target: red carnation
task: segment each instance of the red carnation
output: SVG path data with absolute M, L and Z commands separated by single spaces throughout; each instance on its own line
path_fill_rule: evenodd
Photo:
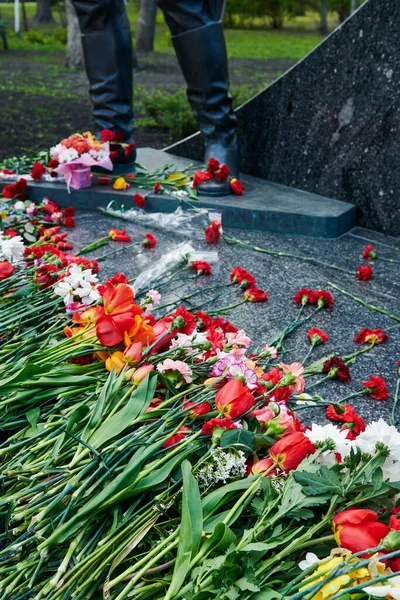
M 367 260 L 372 260 L 377 258 L 376 252 L 374 250 L 374 246 L 372 245 L 367 245 L 363 253 L 363 258 Z
M 311 328 L 306 334 L 306 336 L 310 342 L 310 343 L 314 345 L 318 345 L 324 343 L 326 343 L 328 339 L 328 335 L 324 332 L 321 330 L 317 328 Z
M 358 275 L 357 273 L 356 279 L 361 281 L 365 281 L 370 280 L 373 278 L 373 272 L 372 268 L 368 265 L 364 266 L 361 266 L 357 267 Z
M 109 282 L 113 284 L 114 285 L 121 284 L 119 283 L 129 284 L 129 280 L 124 273 L 120 272 L 117 272 L 114 276 L 109 279 Z
M 16 237 L 18 235 L 17 231 L 11 228 L 8 229 L 4 231 L 4 235 L 13 238 L 11 237 Z
M 211 436 L 216 428 L 223 430 L 230 430 L 236 428 L 235 424 L 230 417 L 224 417 L 222 418 L 213 418 L 209 421 L 205 422 L 202 427 L 202 434 L 207 436 Z
M 363 419 L 359 415 L 355 413 L 352 421 L 347 421 L 342 425 L 341 431 L 347 431 L 347 439 L 352 440 L 356 439 L 357 436 L 366 429 L 366 425 Z
M 66 217 L 64 221 L 64 225 L 68 228 L 74 228 L 75 226 L 75 221 L 73 217 Z
M 197 320 L 196 325 L 199 330 L 207 329 L 212 323 L 212 319 L 207 313 L 199 311 L 198 312 L 197 310 L 196 315 Z
M 194 188 L 198 187 L 196 186 L 210 180 L 214 177 L 209 173 L 204 171 L 198 170 L 194 172 L 193 184 L 193 188 Z
M 219 181 L 222 182 L 227 180 L 229 176 L 229 169 L 226 165 L 222 165 L 219 170 L 214 173 L 215 178 Z
M 232 180 L 231 178 L 230 184 L 232 191 L 237 195 L 242 195 L 245 188 L 239 180 L 235 178 L 233 178 Z
M 364 328 L 355 336 L 354 341 L 357 343 L 380 344 L 388 340 L 388 335 L 384 333 L 381 328 L 375 329 L 370 329 Z
M 220 238 L 220 222 L 218 221 L 213 221 L 205 230 L 205 239 L 206 243 L 211 244 L 215 244 L 219 242 Z
M 309 289 L 303 288 L 301 288 L 294 296 L 293 298 L 295 303 L 298 305 L 314 304 L 315 302 L 315 295 L 313 291 Z
M 211 270 L 211 266 L 205 261 L 196 261 L 192 262 L 190 266 L 191 266 L 197 275 L 211 275 L 212 271 Z
M 22 178 L 20 178 L 16 183 L 15 185 L 17 193 L 21 193 L 25 191 L 27 187 L 27 183 L 26 179 Z
M 334 302 L 332 295 L 330 292 L 323 290 L 319 290 L 314 293 L 314 303 L 316 303 L 318 308 L 330 308 L 333 306 Z
M 385 381 L 381 377 L 377 376 L 370 376 L 369 380 L 363 383 L 363 387 L 365 388 L 365 392 L 373 398 L 377 400 L 383 400 L 387 399 L 389 395 Z
M 73 217 L 75 214 L 75 208 L 71 206 L 67 206 L 69 207 L 65 207 L 63 211 L 63 216 L 66 217 Z
M 100 135 L 102 142 L 110 142 L 115 140 L 115 133 L 112 131 L 108 129 L 103 129 L 100 133 Z
M 48 168 L 52 169 L 56 169 L 59 165 L 59 161 L 57 159 L 53 158 L 48 163 Z
M 51 273 L 58 273 L 58 268 L 54 265 L 43 265 L 39 267 L 35 274 L 34 279 L 35 283 L 37 284 L 39 288 L 44 289 L 49 287 L 54 284 L 55 277 L 52 276 Z
M 2 191 L 2 194 L 4 198 L 13 199 L 16 195 L 16 185 L 14 184 L 8 184 L 6 185 L 5 185 Z
M 30 172 L 31 177 L 36 181 L 37 181 L 41 180 L 46 171 L 45 167 L 39 162 L 35 162 L 33 167 Z
M 354 407 L 346 403 L 342 404 L 338 403 L 327 406 L 326 415 L 330 420 L 345 423 L 353 423 L 356 416 L 356 413 Z
M 47 200 L 42 207 L 42 212 L 47 215 L 51 215 L 57 212 L 61 212 L 59 206 L 54 202 L 50 200 Z
M 155 247 L 156 245 L 156 240 L 155 236 L 150 233 L 147 233 L 144 237 L 144 239 L 142 243 L 142 246 L 150 249 Z
M 212 174 L 214 173 L 220 169 L 220 162 L 217 160 L 213 158 L 210 158 L 207 165 L 207 169 L 208 173 Z
M 268 297 L 268 293 L 262 290 L 255 287 L 250 287 L 244 291 L 244 297 L 247 301 L 252 302 L 262 302 L 266 301 Z
M 185 426 L 181 426 L 176 434 L 167 439 L 167 441 L 163 444 L 162 448 L 167 448 L 173 446 L 183 440 L 185 436 L 190 430 L 189 428 Z
M 179 307 L 171 316 L 173 317 L 172 328 L 175 331 L 189 335 L 193 332 L 196 327 L 196 319 L 193 314 L 183 307 Z
M 239 283 L 242 288 L 246 289 L 249 287 L 254 287 L 256 283 L 256 280 L 254 276 L 244 269 L 239 267 L 234 267 L 231 272 L 230 277 L 231 281 L 235 283 Z
M 6 261 L 0 261 L 0 280 L 6 279 L 8 277 L 13 273 L 14 269 L 14 267 L 10 262 Z
M 342 359 L 338 357 L 333 357 L 325 362 L 323 366 L 322 372 L 328 374 L 328 377 L 332 379 L 337 379 L 342 382 L 345 383 L 349 382 L 351 379 L 349 368 L 347 367 Z
M 133 197 L 133 200 L 135 204 L 139 207 L 143 207 L 146 205 L 146 201 L 144 197 L 140 194 L 139 193 L 135 193 Z

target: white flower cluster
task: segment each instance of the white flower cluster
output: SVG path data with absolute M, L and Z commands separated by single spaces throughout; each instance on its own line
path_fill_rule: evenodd
M 72 264 L 68 270 L 68 275 L 57 284 L 54 290 L 55 294 L 63 298 L 64 304 L 68 306 L 74 302 L 78 302 L 83 305 L 89 305 L 96 301 L 101 297 L 97 290 L 98 279 L 91 269 L 82 269 L 80 265 Z
M 21 236 L 15 236 L 8 239 L 5 238 L 3 232 L 0 231 L 0 260 L 6 260 L 14 264 L 21 262 L 23 258 L 25 245 Z
M 228 479 L 246 476 L 246 455 L 240 450 L 232 450 L 225 452 L 219 448 L 211 450 L 211 461 L 207 463 L 198 470 L 196 477 L 199 485 L 206 488 L 221 482 L 225 483 Z

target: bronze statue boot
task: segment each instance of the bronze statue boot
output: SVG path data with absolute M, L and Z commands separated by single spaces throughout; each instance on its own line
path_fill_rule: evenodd
M 232 98 L 229 92 L 228 61 L 222 23 L 218 21 L 171 37 L 175 51 L 187 84 L 187 95 L 201 131 L 205 139 L 205 163 L 208 163 L 209 158 L 213 158 L 228 166 L 230 177 L 239 177 L 239 155 L 237 137 L 237 119 L 232 107 Z M 222 182 L 211 180 L 199 185 L 197 189 L 200 194 L 212 196 L 223 196 L 231 193 L 229 179 Z
M 102 130 L 106 129 L 121 133 L 124 143 L 133 143 L 133 80 L 132 43 L 129 22 L 125 9 L 124 0 L 109 0 L 105 2 L 93 2 L 93 0 L 73 0 L 79 21 L 81 33 L 86 72 L 90 83 L 89 93 L 93 104 L 93 113 L 98 137 Z M 123 147 L 114 146 L 114 150 L 119 153 L 114 163 L 114 173 L 128 173 L 134 170 L 136 155 L 136 149 L 126 157 Z

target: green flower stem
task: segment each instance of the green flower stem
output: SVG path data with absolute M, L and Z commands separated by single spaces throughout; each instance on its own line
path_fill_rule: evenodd
M 309 348 L 309 349 L 302 362 L 303 365 L 303 367 L 310 356 L 312 352 L 315 347 L 316 344 L 312 343 Z
M 89 244 L 82 249 L 76 252 L 74 255 L 79 256 L 83 254 L 88 253 L 98 248 L 108 244 L 111 238 L 107 235 Z
M 136 241 L 136 242 L 129 244 L 125 244 L 119 248 L 104 254 L 94 259 L 98 262 L 100 262 L 104 260 L 113 255 L 118 254 L 136 246 L 142 244 L 142 241 Z
M 378 256 L 378 260 L 381 260 L 389 263 L 393 263 L 400 264 L 400 260 L 393 259 L 384 257 Z
M 342 357 L 344 362 L 348 363 L 358 356 L 369 351 L 373 348 L 375 344 L 370 344 L 359 350 L 351 354 Z
M 342 267 L 330 264 L 311 257 L 306 257 L 280 251 L 269 250 L 255 246 L 251 245 L 249 241 L 240 240 L 240 239 L 229 236 L 224 235 L 223 237 L 225 241 L 229 244 L 235 244 L 243 246 L 254 251 L 262 253 L 273 256 L 285 258 L 291 258 L 314 264 L 322 266 L 326 268 L 334 269 L 346 274 L 351 275 L 354 277 L 355 275 L 354 271 L 351 271 Z
M 369 309 L 372 311 L 377 312 L 383 314 L 396 321 L 400 323 L 400 316 L 396 315 L 385 309 L 380 308 L 373 305 L 352 294 L 330 282 L 327 282 L 329 286 L 335 289 L 344 295 L 350 298 Z
M 395 426 L 398 420 L 396 417 L 396 412 L 399 401 L 400 393 L 400 375 L 397 380 L 396 389 L 395 393 L 394 400 L 391 417 L 391 424 Z
M 215 315 L 220 314 L 233 309 L 247 302 L 247 298 L 243 298 L 242 300 L 238 302 L 228 306 L 213 310 L 209 310 L 209 315 Z

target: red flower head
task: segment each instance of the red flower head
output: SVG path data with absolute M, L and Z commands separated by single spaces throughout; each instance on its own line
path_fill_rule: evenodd
M 198 170 L 194 172 L 193 184 L 193 188 L 194 188 L 198 187 L 196 186 L 210 180 L 213 178 L 213 175 L 207 172 L 199 170 Z
M 390 529 L 394 531 L 400 531 L 400 517 L 399 508 L 396 508 L 390 518 L 389 525 Z
M 211 266 L 205 261 L 195 261 L 190 264 L 193 269 L 197 275 L 204 275 L 206 276 L 211 275 L 212 271 L 211 270 Z
M 122 141 L 123 137 L 120 135 L 119 137 L 117 133 L 112 131 L 108 129 L 103 129 L 100 133 L 100 135 L 102 142 L 109 142 Z
M 204 415 L 210 412 L 211 410 L 211 405 L 207 402 L 203 402 L 199 404 L 197 404 L 194 402 L 187 402 L 189 401 L 183 403 L 183 409 L 187 409 L 191 408 L 190 412 L 189 410 L 189 415 L 193 418 Z
M 129 285 L 129 281 L 125 274 L 121 272 L 117 272 L 114 276 L 109 279 L 108 281 L 114 285 L 120 284 L 121 283 Z
M 183 440 L 185 436 L 190 430 L 189 428 L 185 426 L 181 426 L 176 434 L 171 436 L 163 445 L 163 448 L 168 448 L 175 445 L 176 444 Z
M 321 330 L 317 328 L 311 328 L 306 334 L 306 336 L 310 342 L 310 343 L 314 345 L 318 345 L 324 343 L 328 340 L 328 335 L 324 332 Z
M 75 214 L 75 208 L 71 206 L 69 206 L 64 208 L 63 213 L 64 217 L 73 217 Z
M 342 359 L 338 357 L 334 357 L 326 361 L 323 366 L 322 372 L 327 374 L 331 379 L 335 379 L 335 378 L 344 383 L 350 382 L 351 378 L 349 368 L 347 367 Z
M 298 432 L 286 436 L 279 440 L 270 449 L 270 456 L 273 462 L 279 466 L 283 471 L 288 472 L 297 468 L 300 463 L 308 456 L 315 452 L 315 447 L 307 437 L 302 432 Z
M 213 158 L 210 158 L 208 162 L 207 169 L 208 173 L 212 174 L 219 170 L 220 168 L 220 162 L 217 160 Z
M 154 194 L 158 194 L 161 189 L 162 191 L 162 187 L 160 182 L 156 182 L 153 189 Z
M 254 404 L 254 397 L 248 388 L 244 386 L 242 382 L 237 379 L 231 379 L 217 392 L 215 401 L 217 410 L 222 414 L 235 419 L 252 408 Z
M 216 429 L 221 430 L 229 430 L 237 428 L 231 418 L 227 417 L 224 418 L 213 418 L 209 421 L 205 422 L 202 427 L 202 434 L 208 436 L 212 436 Z
M 125 349 L 123 353 L 123 358 L 125 362 L 132 366 L 138 364 L 142 359 L 142 350 L 143 346 L 141 342 L 135 342 L 128 345 Z
M 126 145 L 124 152 L 125 156 L 129 156 L 133 151 L 135 146 L 134 143 L 130 143 Z
M 222 165 L 219 170 L 214 173 L 215 178 L 219 181 L 222 182 L 227 180 L 229 176 L 229 168 L 226 166 L 228 165 Z
M 150 249 L 154 248 L 156 245 L 156 240 L 155 236 L 150 233 L 147 233 L 144 237 L 142 244 L 143 247 Z
M 364 266 L 359 266 L 357 269 L 358 273 L 356 277 L 357 280 L 364 281 L 371 280 L 373 277 L 373 272 L 372 268 L 368 265 Z
M 113 283 L 107 280 L 106 289 L 103 295 L 103 303 L 105 314 L 129 312 L 133 314 L 142 314 L 142 310 L 138 305 L 134 304 L 134 293 L 130 285 L 123 283 L 119 283 L 114 287 Z
M 342 404 L 333 404 L 328 406 L 326 410 L 326 415 L 330 420 L 337 421 L 345 423 L 353 423 L 356 416 L 356 413 L 354 407 L 346 403 Z
M 233 178 L 232 180 L 231 178 L 230 184 L 232 191 L 237 195 L 242 195 L 245 188 L 239 180 L 235 178 Z
M 173 317 L 172 325 L 172 329 L 175 333 L 178 332 L 183 333 L 189 335 L 195 330 L 196 326 L 196 319 L 193 314 L 183 307 L 179 307 L 171 316 Z
M 371 330 L 364 328 L 355 336 L 354 341 L 357 343 L 380 344 L 388 340 L 388 335 L 384 333 L 381 328 Z
M 294 296 L 293 298 L 295 303 L 298 305 L 314 304 L 315 302 L 315 293 L 311 290 L 305 288 L 301 288 Z
M 332 295 L 330 292 L 323 290 L 319 290 L 314 293 L 314 303 L 316 303 L 318 308 L 330 308 L 333 306 L 334 302 Z
M 59 161 L 57 159 L 53 158 L 48 163 L 48 168 L 52 169 L 56 169 L 59 165 Z
M 6 279 L 8 277 L 14 272 L 14 267 L 10 262 L 6 261 L 0 261 L 0 280 Z
M 231 281 L 239 284 L 243 289 L 247 289 L 249 287 L 253 287 L 256 285 L 256 281 L 255 277 L 246 270 L 242 268 L 238 267 L 234 267 L 231 272 L 230 277 Z
M 66 217 L 64 221 L 64 223 L 65 227 L 70 228 L 74 228 L 75 226 L 75 221 L 73 217 Z
M 274 462 L 270 459 L 272 458 L 265 458 L 263 459 L 258 461 L 251 466 L 251 470 L 250 471 L 251 475 L 259 475 L 259 474 L 268 472 L 268 475 L 271 475 L 274 469 L 271 470 L 271 468 L 274 464 Z
M 46 201 L 48 202 L 45 202 L 42 208 L 42 212 L 47 215 L 51 215 L 57 212 L 61 212 L 60 207 L 54 202 L 50 200 Z
M 363 509 L 349 509 L 337 514 L 334 518 L 332 524 L 336 541 L 339 546 L 347 549 L 354 553 L 358 552 L 379 546 L 380 541 L 389 533 L 390 529 L 386 524 L 379 522 L 377 513 L 371 510 Z
M 207 313 L 199 311 L 196 314 L 197 321 L 196 322 L 196 327 L 200 330 L 206 329 L 211 326 L 212 322 L 212 319 Z
M 109 185 L 111 182 L 111 178 L 107 176 L 101 176 L 99 179 L 100 186 L 101 185 Z
M 17 194 L 16 189 L 16 185 L 14 184 L 9 184 L 5 185 L 2 191 L 2 193 L 3 197 L 9 199 L 13 199 L 16 195 Z
M 118 159 L 118 151 L 116 150 L 110 152 L 110 159 L 113 163 L 117 161 Z
M 370 395 L 373 398 L 377 400 L 383 400 L 387 399 L 389 395 L 385 381 L 381 377 L 377 376 L 370 376 L 369 380 L 363 383 L 364 388 L 366 393 Z
M 36 181 L 37 181 L 41 180 L 46 171 L 45 167 L 39 162 L 35 162 L 30 172 L 31 177 Z
M 10 237 L 10 238 L 15 237 L 18 235 L 17 231 L 11 228 L 8 229 L 4 231 L 4 235 Z
M 352 420 L 345 423 L 341 429 L 341 431 L 347 430 L 347 439 L 354 440 L 362 432 L 366 430 L 366 425 L 363 419 L 359 415 L 355 413 Z
M 220 238 L 220 225 L 221 225 L 219 221 L 212 221 L 208 227 L 206 228 L 204 233 L 205 235 L 205 239 L 206 243 L 211 244 L 215 244 L 219 242 Z
M 135 193 L 133 197 L 133 200 L 136 206 L 140 207 L 144 207 L 146 205 L 146 201 L 144 197 L 140 194 L 139 193 Z
M 266 301 L 268 297 L 268 293 L 262 290 L 255 287 L 251 287 L 247 289 L 246 289 L 244 293 L 244 297 L 247 301 L 252 302 L 262 302 Z
M 258 388 L 258 394 L 264 394 L 276 387 L 279 383 L 283 377 L 283 373 L 279 368 L 273 367 L 266 373 L 261 376 Z M 285 402 L 290 399 L 291 393 L 291 389 L 287 386 L 283 386 L 281 387 L 277 387 L 274 391 L 267 395 L 267 397 L 273 396 L 274 401 L 279 402 Z M 265 385 L 261 385 L 261 381 L 266 382 Z
M 130 236 L 126 234 L 126 230 L 120 230 L 113 228 L 111 228 L 108 233 L 108 237 L 110 237 L 113 241 L 120 242 L 131 242 L 131 240 Z
M 42 265 L 36 272 L 34 278 L 35 283 L 37 284 L 39 288 L 44 289 L 49 287 L 53 284 L 55 280 L 55 276 L 52 276 L 51 273 L 58 273 L 58 268 L 54 265 Z
M 367 245 L 363 253 L 363 258 L 367 260 L 372 260 L 377 258 L 376 252 L 374 250 L 374 246 L 372 245 Z

